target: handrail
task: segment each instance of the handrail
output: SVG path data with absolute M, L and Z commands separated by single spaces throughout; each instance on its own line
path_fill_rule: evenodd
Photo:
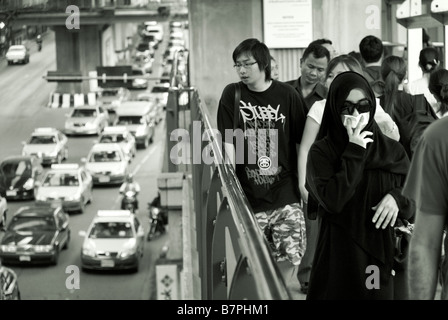
M 259 228 L 244 192 L 235 173 L 233 166 L 225 163 L 218 159 L 224 159 L 211 123 L 209 111 L 199 102 L 198 106 L 200 111 L 211 142 L 215 160 L 224 191 L 231 209 L 231 213 L 240 236 L 241 240 L 241 249 L 243 253 L 248 259 L 249 266 L 256 280 L 256 284 L 259 295 L 266 300 L 280 300 L 291 299 L 277 267 L 269 250 L 267 241 Z

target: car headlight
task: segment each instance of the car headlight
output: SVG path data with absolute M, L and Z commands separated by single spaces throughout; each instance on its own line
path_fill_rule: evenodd
M 143 126 L 139 126 L 136 131 L 136 136 L 141 136 L 145 135 L 145 128 Z
M 1 245 L 0 248 L 2 252 L 16 252 L 16 248 L 17 249 L 15 244 L 11 244 L 7 245 Z
M 90 242 L 88 242 L 84 244 L 82 250 L 82 255 L 93 257 L 97 256 L 95 251 L 94 248 Z
M 125 258 L 135 254 L 136 252 L 136 247 L 131 247 L 133 248 L 125 249 L 120 253 L 120 257 L 123 258 Z
M 27 190 L 30 190 L 34 188 L 34 179 L 30 178 L 24 183 L 23 188 Z
M 65 199 L 67 201 L 79 201 L 80 199 L 80 194 L 78 193 L 74 194 L 76 195 L 70 196 L 66 196 Z
M 35 196 L 37 201 L 45 201 L 47 200 L 46 196 L 38 194 Z
M 35 252 L 48 252 L 52 251 L 53 247 L 52 245 L 35 245 L 34 248 Z

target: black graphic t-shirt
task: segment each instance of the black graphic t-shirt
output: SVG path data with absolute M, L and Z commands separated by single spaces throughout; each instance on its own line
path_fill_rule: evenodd
M 306 108 L 303 99 L 290 85 L 277 81 L 273 81 L 270 87 L 262 92 L 255 92 L 248 89 L 246 85 L 240 82 L 241 90 L 241 98 L 239 104 L 238 124 L 235 137 L 232 141 L 225 135 L 226 130 L 234 131 L 235 91 L 235 84 L 229 84 L 224 89 L 219 103 L 217 121 L 218 129 L 222 135 L 223 142 L 233 143 L 235 147 L 236 173 L 240 183 L 255 213 L 257 212 L 276 209 L 300 200 L 297 178 L 297 157 L 296 144 L 300 143 L 306 119 Z

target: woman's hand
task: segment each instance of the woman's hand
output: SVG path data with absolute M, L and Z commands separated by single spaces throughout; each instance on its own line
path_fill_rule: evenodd
M 382 224 L 382 229 L 385 229 L 389 223 L 392 228 L 395 224 L 398 215 L 399 209 L 396 201 L 394 197 L 388 194 L 375 206 L 371 208 L 376 211 L 372 220 L 376 225 L 377 230 Z
M 308 201 L 308 192 L 305 187 L 306 186 L 299 186 L 300 193 L 303 206 L 304 205 L 306 205 Z
M 364 128 L 364 124 L 362 124 L 364 115 L 361 115 L 361 118 L 358 123 L 355 129 L 354 130 L 351 126 L 352 119 L 348 119 L 346 124 L 345 126 L 349 137 L 349 141 L 362 147 L 366 148 L 368 142 L 373 142 L 373 139 L 367 137 L 374 134 L 370 131 L 366 131 L 360 132 Z

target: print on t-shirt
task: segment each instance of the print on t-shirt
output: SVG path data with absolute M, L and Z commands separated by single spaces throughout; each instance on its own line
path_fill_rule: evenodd
M 246 165 L 245 170 L 248 180 L 252 180 L 255 185 L 261 185 L 268 189 L 274 182 L 280 180 L 279 175 L 282 169 L 278 167 L 278 126 L 275 125 L 279 122 L 284 126 L 286 117 L 280 111 L 280 104 L 275 109 L 271 105 L 265 106 L 253 106 L 251 103 L 247 104 L 243 101 L 240 101 L 240 112 L 244 125 L 244 135 L 248 150 L 249 157 L 254 155 L 257 161 L 255 165 Z

